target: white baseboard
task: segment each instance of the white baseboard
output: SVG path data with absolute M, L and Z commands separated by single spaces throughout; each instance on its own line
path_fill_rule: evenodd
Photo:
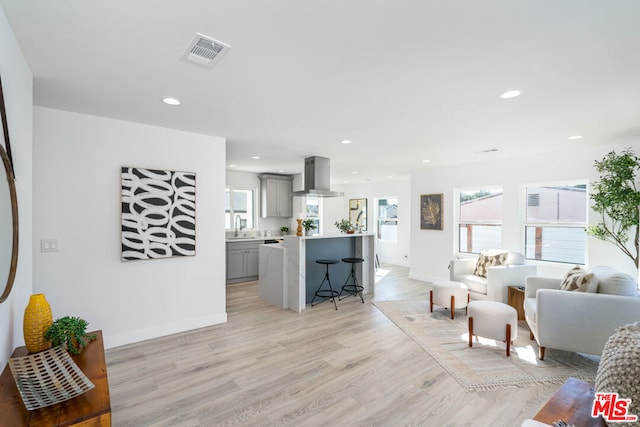
M 219 314 L 198 318 L 185 319 L 181 321 L 169 324 L 159 325 L 157 327 L 141 329 L 119 334 L 109 335 L 108 332 L 103 330 L 103 337 L 106 350 L 107 349 L 174 334 L 188 331 L 227 322 L 227 312 Z
M 445 278 L 428 275 L 416 274 L 409 273 L 409 278 L 415 280 L 423 281 L 432 283 L 436 281 L 449 280 L 448 278 Z
M 385 259 L 383 262 L 382 260 L 379 262 L 386 264 L 396 265 L 398 266 L 409 267 L 410 265 L 407 259 L 395 259 L 389 260 Z

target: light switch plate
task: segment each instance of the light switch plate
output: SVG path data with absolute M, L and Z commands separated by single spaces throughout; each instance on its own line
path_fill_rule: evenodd
M 59 244 L 58 239 L 44 239 L 40 241 L 41 251 L 41 252 L 45 253 L 46 252 L 58 252 L 59 250 Z

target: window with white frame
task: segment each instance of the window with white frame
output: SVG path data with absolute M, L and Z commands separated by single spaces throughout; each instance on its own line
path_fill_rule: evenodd
M 227 230 L 254 229 L 255 207 L 255 189 L 246 189 L 227 187 L 225 189 L 225 227 Z
M 458 204 L 457 208 L 458 218 L 458 251 L 462 253 L 479 253 L 480 251 L 502 247 L 502 210 L 503 192 L 501 188 L 478 188 L 458 191 Z
M 525 258 L 532 260 L 546 261 L 577 264 L 585 264 L 586 256 L 586 232 L 589 195 L 586 182 L 575 182 L 566 184 L 554 185 L 530 185 L 525 188 L 525 201 L 526 205 L 524 225 L 525 233 Z
M 318 197 L 310 196 L 305 196 L 306 200 L 305 209 L 306 219 L 311 219 L 315 227 L 312 234 L 321 234 L 321 223 L 320 219 L 321 217 L 321 201 Z
M 376 199 L 376 227 L 377 239 L 386 241 L 397 242 L 398 228 L 398 202 L 397 197 L 384 198 Z

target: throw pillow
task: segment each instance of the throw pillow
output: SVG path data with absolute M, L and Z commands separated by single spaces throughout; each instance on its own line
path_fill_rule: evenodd
M 517 252 L 509 252 L 509 255 L 507 259 L 507 265 L 521 265 L 525 264 L 525 259 L 524 254 Z
M 597 279 L 593 273 L 589 273 L 580 266 L 577 265 L 567 272 L 562 281 L 559 290 L 596 293 L 598 283 Z
M 598 277 L 598 293 L 628 296 L 638 296 L 638 286 L 636 280 L 631 276 L 607 266 L 597 266 L 592 269 L 592 272 Z
M 487 271 L 488 267 L 495 266 L 505 265 L 508 258 L 508 252 L 490 254 L 486 252 L 481 252 L 477 262 L 474 274 L 481 277 L 487 277 Z

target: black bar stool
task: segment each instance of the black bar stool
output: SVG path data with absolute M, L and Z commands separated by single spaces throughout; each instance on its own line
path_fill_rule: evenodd
M 340 293 L 332 288 L 329 276 L 329 265 L 336 264 L 340 261 L 331 259 L 320 259 L 315 261 L 316 263 L 326 265 L 326 270 L 324 278 L 315 293 L 313 298 L 311 302 L 311 307 L 327 300 L 331 300 L 334 304 L 336 310 L 338 309 L 335 299 Z M 328 282 L 329 289 L 322 289 L 325 281 Z M 320 298 L 320 301 L 315 302 L 316 298 Z
M 359 264 L 364 262 L 364 258 L 357 258 L 354 257 L 350 258 L 342 258 L 343 262 L 351 264 L 351 272 L 342 288 L 339 297 L 339 301 L 344 291 L 347 295 L 344 297 L 359 295 L 363 304 L 364 302 L 362 292 L 365 288 L 358 283 L 357 278 L 355 272 L 355 264 Z M 348 284 L 350 279 L 352 279 L 352 284 Z

